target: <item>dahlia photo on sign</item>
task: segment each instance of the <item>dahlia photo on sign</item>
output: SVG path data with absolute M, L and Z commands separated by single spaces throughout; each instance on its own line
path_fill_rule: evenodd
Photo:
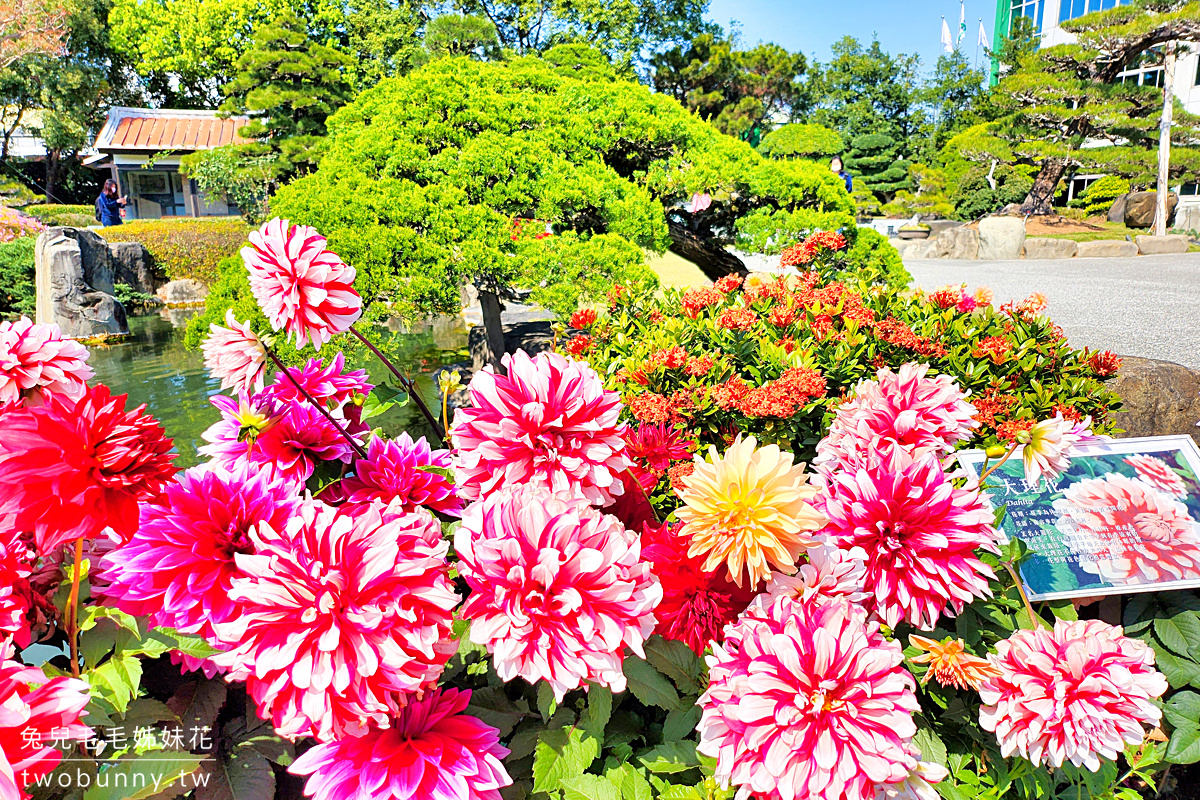
M 1077 446 L 1067 452 L 1053 454 L 1055 479 L 1029 480 L 1025 459 L 1015 456 L 986 477 L 984 493 L 994 508 L 1005 507 L 1002 534 L 1021 539 L 1032 551 L 1020 568 L 1031 599 L 1048 599 L 1200 587 L 1200 451 L 1189 436 L 1139 438 Z M 958 454 L 960 462 L 974 477 L 987 470 L 985 454 L 973 451 Z

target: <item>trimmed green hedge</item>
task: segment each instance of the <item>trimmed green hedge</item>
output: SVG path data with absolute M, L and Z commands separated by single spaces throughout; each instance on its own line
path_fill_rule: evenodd
M 23 236 L 7 242 L 0 242 L 0 313 L 33 315 L 35 311 L 35 272 L 34 253 L 36 236 Z
M 217 265 L 223 259 L 236 254 L 246 242 L 249 228 L 241 218 L 233 217 L 216 218 L 183 218 L 152 220 L 135 220 L 122 225 L 103 228 L 100 234 L 108 241 L 138 241 L 147 248 L 159 268 L 171 279 L 191 278 L 209 285 L 216 283 L 218 275 Z

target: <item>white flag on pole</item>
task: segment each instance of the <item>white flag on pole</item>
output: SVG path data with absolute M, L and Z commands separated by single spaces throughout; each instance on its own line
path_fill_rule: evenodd
M 956 47 L 964 40 L 967 30 L 965 18 L 965 0 L 960 0 L 960 22 L 958 35 L 956 41 Z
M 988 47 L 990 43 L 987 38 L 985 29 L 981 18 L 979 24 L 979 34 L 978 45 L 982 47 Z
M 941 43 L 947 53 L 953 52 L 954 48 L 949 26 L 944 16 L 943 15 L 942 20 Z

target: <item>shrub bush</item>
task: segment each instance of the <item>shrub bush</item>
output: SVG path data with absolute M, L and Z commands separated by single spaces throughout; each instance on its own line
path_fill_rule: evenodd
M 23 209 L 24 213 L 35 217 L 49 225 L 74 225 L 79 218 L 87 219 L 87 224 L 95 224 L 95 214 L 94 207 L 82 204 L 39 204 L 27 206 Z
M 1128 180 L 1117 176 L 1105 176 L 1090 184 L 1080 196 L 1071 201 L 1069 205 L 1073 208 L 1082 208 L 1087 216 L 1106 215 L 1118 197 L 1129 192 L 1131 187 Z
M 0 242 L 0 314 L 23 314 L 33 316 L 35 309 L 35 273 L 34 252 L 36 236 L 24 236 L 5 242 Z
M 954 218 L 965 221 L 973 220 L 998 210 L 1011 203 L 1019 203 L 1024 201 L 1033 185 L 1033 180 L 1010 167 L 1005 166 L 997 167 L 991 178 L 997 183 L 994 190 L 988 182 L 988 170 L 976 166 L 963 177 L 951 199 L 955 207 Z
M 216 281 L 218 276 L 217 264 L 223 259 L 236 253 L 246 242 L 248 227 L 241 218 L 135 220 L 122 225 L 104 228 L 100 233 L 107 241 L 138 241 L 146 247 L 158 267 L 171 279 L 191 278 L 210 285 Z

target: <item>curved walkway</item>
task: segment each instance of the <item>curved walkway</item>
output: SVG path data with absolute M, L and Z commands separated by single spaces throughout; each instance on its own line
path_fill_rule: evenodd
M 1073 346 L 1112 350 L 1119 354 L 1171 361 L 1195 369 L 1200 369 L 1200 253 L 1162 256 L 1141 256 L 1130 259 L 1086 259 L 991 261 L 914 260 L 904 262 L 916 285 L 930 291 L 946 284 L 967 283 L 971 289 L 983 284 L 995 291 L 995 304 L 1021 299 L 1038 290 L 1048 297 L 1050 317 L 1063 328 Z

